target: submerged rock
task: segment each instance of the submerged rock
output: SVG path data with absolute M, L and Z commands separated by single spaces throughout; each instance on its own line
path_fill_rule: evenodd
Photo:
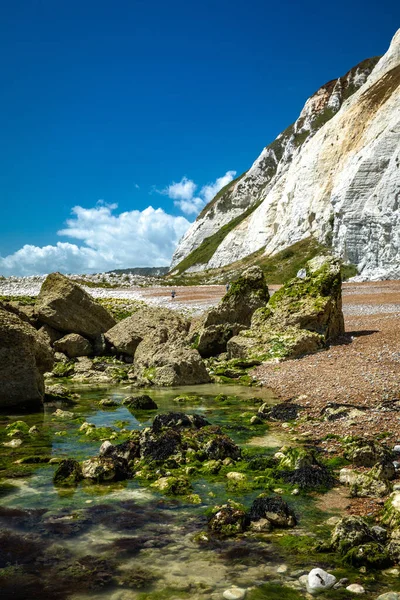
M 293 278 L 273 295 L 265 308 L 257 309 L 253 315 L 250 329 L 231 339 L 227 346 L 229 358 L 252 358 L 262 360 L 291 358 L 316 351 L 324 346 L 326 342 L 344 334 L 344 322 L 342 309 L 340 263 L 332 258 L 320 255 L 307 263 L 305 278 Z
M 0 309 L 0 408 L 18 406 L 35 407 L 42 403 L 44 396 L 44 384 L 43 373 L 52 369 L 54 358 L 51 348 L 32 326 L 15 315 L 7 311 Z
M 59 273 L 52 273 L 46 278 L 36 299 L 35 310 L 39 320 L 59 331 L 69 333 L 75 333 L 92 338 L 98 334 L 106 331 L 115 325 L 115 321 L 105 308 L 99 304 L 85 291 L 78 285 L 65 276 Z
M 123 399 L 122 404 L 132 409 L 141 410 L 154 410 L 158 408 L 158 406 L 155 402 L 150 396 L 146 395 L 139 396 L 130 396 Z
M 211 425 L 205 418 L 200 415 L 196 414 L 191 415 L 179 412 L 171 412 L 158 415 L 154 418 L 152 428 L 154 432 L 158 432 L 165 427 L 179 427 L 199 429 L 206 426 Z

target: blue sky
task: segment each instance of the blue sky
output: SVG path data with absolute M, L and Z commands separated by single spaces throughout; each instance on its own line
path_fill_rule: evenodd
M 268 142 L 295 120 L 306 99 L 323 83 L 344 73 L 364 58 L 384 53 L 400 22 L 400 2 L 382 0 L 378 3 L 358 0 L 327 3 L 312 0 L 275 3 L 259 0 L 243 2 L 219 0 L 198 2 L 118 0 L 113 2 L 85 0 L 65 2 L 18 0 L 2 4 L 0 15 L 1 88 L 0 111 L 2 142 L 0 149 L 0 274 L 28 274 L 56 270 L 95 271 L 116 267 L 167 264 L 176 243 L 203 204 L 217 187 L 248 168 Z

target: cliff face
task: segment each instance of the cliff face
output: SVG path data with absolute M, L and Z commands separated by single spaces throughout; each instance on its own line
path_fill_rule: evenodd
M 380 59 L 368 59 L 350 70 L 345 76 L 324 85 L 307 101 L 296 122 L 282 133 L 273 143 L 266 147 L 247 173 L 223 189 L 205 208 L 182 239 L 173 257 L 172 268 L 182 271 L 221 267 L 243 258 L 263 248 L 266 255 L 271 255 L 301 240 L 311 236 L 326 245 L 332 245 L 333 251 L 347 262 L 356 264 L 363 277 L 400 277 L 400 60 L 400 29 L 395 36 L 387 53 Z

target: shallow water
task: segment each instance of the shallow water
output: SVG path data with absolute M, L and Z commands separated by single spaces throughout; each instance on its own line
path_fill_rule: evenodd
M 55 488 L 52 481 L 56 465 L 30 465 L 28 474 L 18 472 L 16 477 L 0 480 L 0 526 L 7 531 L 0 544 L 0 598 L 30 598 L 86 600 L 93 599 L 130 600 L 176 598 L 222 598 L 223 591 L 232 585 L 250 588 L 271 581 L 292 584 L 297 581 L 299 570 L 316 566 L 304 550 L 299 551 L 295 537 L 315 535 L 328 517 L 340 513 L 334 502 L 325 507 L 321 499 L 310 496 L 285 496 L 300 518 L 299 526 L 292 530 L 200 543 L 193 536 L 207 529 L 206 509 L 232 498 L 249 506 L 260 490 L 240 494 L 227 491 L 225 483 L 217 478 L 199 479 L 193 482 L 194 492 L 201 497 L 201 505 L 190 505 L 179 499 L 166 498 L 149 487 L 143 487 L 135 479 L 108 485 L 80 485 L 75 488 Z M 81 396 L 75 405 L 61 407 L 74 413 L 74 418 L 62 419 L 53 417 L 56 406 L 46 405 L 44 412 L 0 418 L 2 432 L 6 424 L 19 420 L 38 427 L 41 433 L 31 452 L 58 458 L 72 457 L 81 460 L 97 454 L 101 441 L 91 441 L 78 430 L 83 422 L 116 428 L 141 429 L 150 425 L 156 413 L 175 411 L 202 414 L 213 424 L 222 426 L 227 434 L 244 448 L 259 448 L 261 454 L 275 452 L 287 439 L 284 434 L 269 433 L 263 425 L 260 436 L 245 426 L 261 401 L 274 403 L 274 398 L 267 389 L 237 386 L 206 385 L 186 388 L 139 390 L 149 393 L 159 406 L 157 411 L 136 413 L 121 405 L 113 409 L 99 410 L 98 401 L 106 397 L 121 399 L 138 391 L 125 386 L 105 387 L 73 387 Z M 13 463 L 27 453 L 25 441 L 21 447 L 4 452 Z M 175 402 L 174 397 L 185 393 L 196 397 L 188 403 Z M 229 402 L 215 401 L 218 394 L 230 395 Z M 281 562 L 289 565 L 286 573 L 276 573 Z

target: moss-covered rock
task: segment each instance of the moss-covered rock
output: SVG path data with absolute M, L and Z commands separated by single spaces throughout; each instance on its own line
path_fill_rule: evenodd
M 60 462 L 54 475 L 53 480 L 54 484 L 58 486 L 76 486 L 83 477 L 82 469 L 78 461 L 71 459 L 65 459 Z
M 253 358 L 262 360 L 290 358 L 313 352 L 323 347 L 326 342 L 344 334 L 344 323 L 342 309 L 340 263 L 332 258 L 319 256 L 306 263 L 305 277 L 297 277 L 287 283 L 273 295 L 265 308 L 260 308 L 253 313 L 250 329 L 231 339 L 227 345 L 229 358 Z
M 380 544 L 375 542 L 371 542 L 369 543 L 363 544 L 350 549 L 343 557 L 343 562 L 348 565 L 359 568 L 360 567 L 365 566 L 369 568 L 377 569 L 385 567 L 392 564 L 392 560 L 387 549 Z
M 226 504 L 218 506 L 212 509 L 208 522 L 208 526 L 211 531 L 221 536 L 226 537 L 236 535 L 245 531 L 247 523 L 246 512 L 244 506 L 229 499 Z
M 210 309 L 205 316 L 201 326 L 193 339 L 197 349 L 203 357 L 214 356 L 226 351 L 227 342 L 232 337 L 236 335 L 243 329 L 249 327 L 252 315 L 256 309 L 266 305 L 269 299 L 269 294 L 263 271 L 258 267 L 254 266 L 244 271 L 238 279 L 231 283 L 229 290 L 217 306 Z
M 365 520 L 357 516 L 349 516 L 341 519 L 336 525 L 332 533 L 331 540 L 331 545 L 333 549 L 344 555 L 349 551 L 356 547 L 371 543 L 376 541 L 370 527 Z
M 155 410 L 159 407 L 155 402 L 150 396 L 146 395 L 142 395 L 138 396 L 129 396 L 123 399 L 122 404 L 126 406 L 131 409 L 142 410 Z
M 378 463 L 384 464 L 391 463 L 395 458 L 392 451 L 383 444 L 377 441 L 364 439 L 365 438 L 352 438 L 344 442 L 344 456 L 351 461 L 357 466 L 368 467 L 372 467 Z
M 293 511 L 285 501 L 279 496 L 270 496 L 266 494 L 262 494 L 254 500 L 249 512 L 249 521 L 256 522 L 262 519 L 267 519 L 273 527 L 292 527 L 296 525 L 297 521 L 296 517 Z
M 192 492 L 192 487 L 189 480 L 183 477 L 166 476 L 160 478 L 151 485 L 167 495 L 180 496 L 186 496 Z

